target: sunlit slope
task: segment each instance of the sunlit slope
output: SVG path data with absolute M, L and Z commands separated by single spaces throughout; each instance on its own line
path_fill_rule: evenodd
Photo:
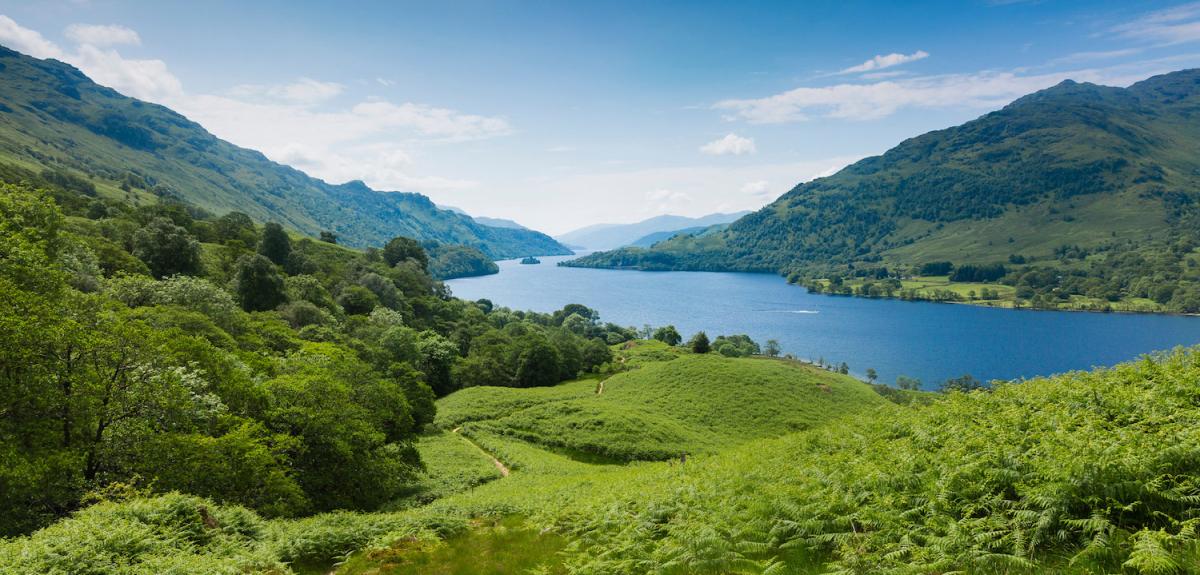
M 571 541 L 558 559 L 571 574 L 958 573 L 986 574 L 1196 573 L 1200 555 L 1196 534 L 1200 503 L 1200 352 L 1193 350 L 1107 369 L 1029 381 L 913 407 L 890 405 L 777 438 L 757 440 L 687 461 L 602 465 L 585 463 L 505 435 L 479 430 L 474 441 L 513 467 L 512 475 L 407 512 L 386 514 L 328 514 L 296 521 L 263 521 L 252 514 L 196 498 L 158 498 L 100 505 L 32 536 L 0 543 L 0 571 L 19 573 L 75 572 L 104 573 L 213 572 L 288 572 L 288 566 L 334 559 L 358 547 L 384 550 L 356 555 L 345 573 L 389 573 L 413 545 L 435 545 L 434 538 L 484 535 L 471 527 L 471 518 L 519 515 L 535 531 Z
M 522 390 L 483 388 L 462 391 L 469 401 L 448 397 L 441 406 L 440 421 L 455 422 L 473 420 L 462 425 L 462 433 L 470 435 L 482 431 L 516 438 L 581 457 L 592 456 L 611 461 L 656 460 L 679 457 L 684 453 L 711 453 L 752 439 L 777 436 L 823 424 L 835 418 L 876 408 L 887 401 L 862 382 L 796 362 L 759 358 L 728 358 L 715 354 L 700 355 L 686 354 L 669 361 L 653 362 L 602 381 L 575 382 L 549 390 Z
M 1004 108 L 961 125 L 907 139 L 880 156 L 863 159 L 831 176 L 802 183 L 760 210 L 735 221 L 723 233 L 674 237 L 649 249 L 630 248 L 587 255 L 573 265 L 653 269 L 780 271 L 818 272 L 846 265 L 913 265 L 946 259 L 964 263 L 1004 262 L 1012 253 L 1052 262 L 1059 247 L 1068 246 L 1119 253 L 1148 249 L 1152 254 L 1165 250 L 1159 243 L 1194 236 L 1200 161 L 1192 151 L 1200 144 L 1200 70 L 1185 70 L 1156 76 L 1123 89 L 1069 81 L 1018 99 Z

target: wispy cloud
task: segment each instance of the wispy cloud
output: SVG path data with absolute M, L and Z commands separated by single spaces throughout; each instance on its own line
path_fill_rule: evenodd
M 1072 64 L 1113 59 L 1139 54 L 1145 51 L 1141 48 L 1129 48 L 1125 49 L 1120 49 L 1100 51 L 1089 51 L 1073 53 L 1050 61 L 1047 65 L 1051 66 L 1055 65 Z
M 892 71 L 877 72 L 869 73 L 865 73 L 861 75 L 861 79 L 874 80 L 892 78 L 903 76 L 911 75 L 911 72 L 899 70 L 894 70 Z
M 769 182 L 765 180 L 757 180 L 743 184 L 738 191 L 743 194 L 758 199 L 765 199 L 771 195 L 770 186 Z
M 330 82 L 324 82 L 308 78 L 301 78 L 290 84 L 267 85 L 249 84 L 235 86 L 229 90 L 229 94 L 234 97 L 251 100 L 278 101 L 303 105 L 314 105 L 322 103 L 339 95 L 343 92 L 344 88 L 341 84 Z
M 927 58 L 930 54 L 923 50 L 919 50 L 911 54 L 894 53 L 883 55 L 877 55 L 861 64 L 844 69 L 838 72 L 839 75 L 852 74 L 876 71 Z
M 137 46 L 141 45 L 141 39 L 137 32 L 129 28 L 118 25 L 102 25 L 72 24 L 66 28 L 64 33 L 67 38 L 76 43 L 102 47 L 121 45 L 132 45 Z
M 55 43 L 44 38 L 39 32 L 23 27 L 6 15 L 0 15 L 0 43 L 13 49 L 38 58 L 52 58 L 59 59 L 63 58 L 63 52 Z
M 1172 45 L 1200 41 L 1200 1 L 1152 12 L 1123 25 L 1117 26 L 1113 30 L 1121 36 L 1153 42 L 1162 45 Z
M 803 87 L 760 98 L 723 100 L 713 105 L 715 109 L 726 111 L 728 119 L 760 124 L 774 124 L 805 121 L 815 117 L 855 120 L 870 120 L 886 117 L 902 109 L 926 109 L 949 108 L 993 109 L 1004 105 L 1019 97 L 1054 85 L 1066 79 L 1112 85 L 1127 85 L 1150 75 L 1170 71 L 1183 64 L 1195 65 L 1200 55 L 1189 54 L 1106 67 L 1030 74 L 1007 71 L 985 71 L 970 73 L 924 76 L 868 83 L 846 83 L 817 87 Z
M 702 153 L 710 155 L 735 155 L 752 154 L 756 152 L 756 146 L 753 139 L 740 136 L 733 133 L 731 133 L 721 138 L 703 145 L 699 149 Z

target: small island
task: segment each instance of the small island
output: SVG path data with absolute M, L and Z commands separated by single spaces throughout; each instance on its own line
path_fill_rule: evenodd
M 520 264 L 529 265 L 533 265 L 542 263 L 537 257 L 530 256 L 523 258 L 520 262 Z

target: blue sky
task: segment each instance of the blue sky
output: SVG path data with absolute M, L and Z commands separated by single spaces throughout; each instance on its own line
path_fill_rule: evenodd
M 417 191 L 476 215 L 510 218 L 554 234 L 597 222 L 631 222 L 663 213 L 690 215 L 758 208 L 796 184 L 889 148 L 907 137 L 960 123 L 1066 78 L 1123 86 L 1156 73 L 1200 66 L 1200 3 L 1159 2 L 979 1 L 937 2 L 433 2 L 429 3 L 171 2 L 54 1 L 19 3 L 0 1 L 0 43 L 29 54 L 71 61 L 99 82 L 136 97 L 169 105 L 223 137 L 335 183 L 358 178 L 379 189 Z

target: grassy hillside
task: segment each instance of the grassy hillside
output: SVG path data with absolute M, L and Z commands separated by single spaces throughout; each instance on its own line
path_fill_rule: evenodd
M 15 573 L 46 572 L 88 562 L 96 572 L 150 573 L 184 566 L 216 572 L 288 572 L 280 563 L 318 565 L 317 559 L 368 546 L 343 566 L 341 573 L 488 573 L 500 565 L 539 565 L 543 573 L 949 573 L 1197 573 L 1200 458 L 1200 351 L 1189 350 L 1106 369 L 997 386 L 993 391 L 950 395 L 931 404 L 907 407 L 888 404 L 783 437 L 755 440 L 680 464 L 656 462 L 615 465 L 582 462 L 505 435 L 481 432 L 474 440 L 514 468 L 512 475 L 410 511 L 366 515 L 328 514 L 298 521 L 263 521 L 251 513 L 201 500 L 174 496 L 101 504 L 33 536 L 0 544 L 0 563 Z M 495 523 L 502 516 L 524 518 L 518 522 Z M 503 554 L 492 544 L 507 540 Z M 428 571 L 412 569 L 435 561 Z
M 866 384 L 810 366 L 781 360 L 686 354 L 674 360 L 654 363 L 598 381 L 575 382 L 538 394 L 537 401 L 513 402 L 513 389 L 477 388 L 462 391 L 471 395 L 466 410 L 474 419 L 461 427 L 465 435 L 483 431 L 509 436 L 587 459 L 591 456 L 613 461 L 677 459 L 682 453 L 709 454 L 752 439 L 773 436 L 808 428 L 839 416 L 880 405 L 885 401 Z M 448 399 L 439 414 L 439 420 L 460 421 L 467 415 L 453 408 L 465 401 Z
M 332 185 L 270 160 L 257 151 L 237 147 L 210 134 L 203 127 L 162 106 L 135 100 L 96 84 L 72 66 L 53 60 L 40 60 L 0 47 L 0 178 L 12 182 L 24 180 L 70 188 L 92 195 L 141 203 L 172 197 L 217 215 L 232 211 L 244 212 L 259 222 L 276 221 L 312 237 L 324 230 L 336 233 L 345 243 L 355 246 L 379 246 L 398 235 L 441 243 L 470 245 L 497 259 L 530 255 L 558 255 L 571 253 L 545 234 L 523 229 L 492 227 L 479 224 L 468 216 L 437 208 L 426 196 L 410 193 L 373 191 L 361 182 Z
M 1129 298 L 1152 298 L 1161 310 L 1194 311 L 1200 309 L 1197 268 L 1197 202 L 1200 198 L 1200 159 L 1185 151 L 1200 147 L 1200 70 L 1188 70 L 1151 78 L 1124 89 L 1068 82 L 1028 96 L 972 122 L 909 139 L 880 156 L 864 159 L 829 177 L 799 185 L 768 206 L 731 224 L 724 232 L 672 238 L 649 249 L 632 248 L 590 255 L 568 265 L 649 269 L 776 271 L 803 282 L 835 275 L 907 278 L 928 262 L 1007 266 L 1005 282 L 1015 287 L 1026 284 L 1044 307 L 1058 307 L 1077 294 L 1111 302 Z M 1055 279 L 1028 275 L 1052 269 Z

